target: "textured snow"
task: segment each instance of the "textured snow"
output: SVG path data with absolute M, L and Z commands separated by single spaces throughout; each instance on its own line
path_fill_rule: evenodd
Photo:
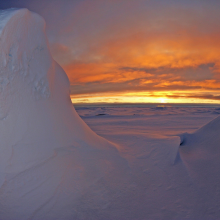
M 182 107 L 160 107 L 160 109 L 155 107 L 119 107 L 80 107 L 76 106 L 77 111 L 83 119 L 95 132 L 109 140 L 119 145 L 121 154 L 128 162 L 131 169 L 133 185 L 133 200 L 122 201 L 128 206 L 126 213 L 121 219 L 141 220 L 150 219 L 178 219 L 220 219 L 220 201 L 219 190 L 220 182 L 219 163 L 220 139 L 219 135 L 220 119 L 218 116 L 220 112 L 218 108 Z
M 220 109 L 204 108 L 171 108 L 160 106 L 152 108 L 90 108 L 86 107 L 77 109 L 81 117 L 76 112 L 70 100 L 69 93 L 69 81 L 64 71 L 51 57 L 45 33 L 45 22 L 40 16 L 25 9 L 11 9 L 0 12 L 0 144 L 0 220 L 24 220 L 28 219 L 39 220 L 135 220 L 158 219 L 220 219 L 220 212 L 219 137 L 220 118 L 216 118 Z M 86 124 L 87 123 L 97 134 L 93 132 Z
M 0 164 L 0 220 L 23 219 L 76 219 L 79 211 L 76 204 L 82 197 L 86 197 L 89 188 L 106 193 L 111 189 L 112 196 L 117 192 L 119 186 L 113 187 L 111 182 L 127 168 L 125 160 L 121 158 L 115 146 L 97 135 L 84 123 L 75 111 L 69 96 L 69 81 L 64 71 L 51 57 L 45 34 L 45 23 L 41 17 L 25 9 L 17 10 L 13 9 L 0 12 L 2 18 L 1 22 L 0 49 Z M 95 194 L 88 197 L 93 205 L 99 207 L 105 206 L 108 201 Z

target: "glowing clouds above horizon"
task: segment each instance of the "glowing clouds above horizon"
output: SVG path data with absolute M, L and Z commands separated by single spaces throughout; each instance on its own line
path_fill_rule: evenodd
M 159 99 L 165 99 L 169 102 L 219 102 L 220 86 L 220 79 L 219 75 L 220 69 L 220 26 L 218 21 L 220 17 L 219 10 L 220 3 L 213 1 L 206 2 L 174 1 L 127 1 L 123 0 L 117 1 L 92 1 L 85 0 L 65 4 L 60 3 L 53 6 L 54 14 L 47 14 L 46 7 L 42 12 L 48 24 L 47 31 L 53 56 L 61 65 L 67 73 L 71 84 L 71 91 L 73 100 L 83 100 L 91 102 L 97 100 L 104 101 L 104 97 L 109 97 L 111 101 L 116 100 L 133 102 L 160 102 L 156 93 L 163 92 Z M 149 93 L 148 97 L 142 100 L 142 94 Z M 129 101 L 129 93 L 134 94 Z

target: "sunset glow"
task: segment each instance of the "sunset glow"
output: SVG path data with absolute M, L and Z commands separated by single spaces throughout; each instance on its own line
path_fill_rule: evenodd
M 87 94 L 81 95 L 75 95 L 71 96 L 71 99 L 73 103 L 199 103 L 220 104 L 219 99 L 220 95 L 214 98 L 211 94 L 206 96 L 204 95 L 193 96 L 190 92 L 187 94 L 182 95 L 181 91 L 179 92 L 174 93 L 168 92 L 167 94 L 162 92 L 156 92 L 152 93 L 146 92 L 124 93 L 108 94 L 110 93 L 99 94 L 101 93 L 91 95 Z
M 59 3 L 53 5 L 49 2 L 38 11 L 46 19 L 50 47 L 54 58 L 65 70 L 69 78 L 71 86 L 71 98 L 73 102 L 128 102 L 189 103 L 193 102 L 200 103 L 220 103 L 220 27 L 219 23 L 220 15 L 218 9 L 220 5 L 220 1 L 184 1 L 160 0 L 150 1 L 136 0 L 103 1 L 97 0 L 91 1 L 87 0 L 83 1 L 78 0 L 73 2 Z M 48 15 L 47 11 L 49 7 L 53 8 L 54 14 Z

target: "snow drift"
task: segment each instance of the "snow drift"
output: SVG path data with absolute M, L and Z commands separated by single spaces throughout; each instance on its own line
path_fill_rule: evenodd
M 216 217 L 207 217 L 204 219 L 219 219 L 220 213 L 220 174 L 220 117 L 218 117 L 199 129 L 195 132 L 191 134 L 186 133 L 181 136 L 181 144 L 179 150 L 180 157 L 187 169 L 197 188 L 199 195 L 200 213 L 203 213 L 205 209 L 207 213 Z
M 107 195 L 111 188 L 111 196 L 117 193 L 117 188 L 113 183 L 126 167 L 126 163 L 119 155 L 115 146 L 97 135 L 84 123 L 75 111 L 69 98 L 69 81 L 64 71 L 51 57 L 45 33 L 45 22 L 40 16 L 25 9 L 11 9 L 0 12 L 0 132 L 0 220 L 41 219 L 84 219 L 79 214 L 76 202 L 84 196 L 95 210 L 107 206 L 110 199 Z M 92 191 L 87 199 L 86 195 L 88 191 Z

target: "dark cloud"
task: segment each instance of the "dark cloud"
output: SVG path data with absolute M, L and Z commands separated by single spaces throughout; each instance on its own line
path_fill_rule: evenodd
M 185 95 L 166 95 L 166 97 L 171 98 L 178 98 L 176 99 L 181 98 L 188 98 L 199 99 L 214 100 L 220 100 L 220 95 L 213 95 L 209 94 L 197 95 L 189 94 L 191 95 L 187 94 L 183 94 Z
M 202 88 L 200 86 L 176 85 L 171 85 L 163 87 L 161 86 L 157 86 L 157 83 L 150 83 L 146 85 L 140 85 L 140 80 L 136 79 L 134 80 L 133 80 L 121 83 L 115 83 L 117 82 L 111 83 L 99 83 L 101 82 L 88 83 L 81 85 L 71 85 L 71 93 L 72 95 L 81 94 L 88 94 L 107 93 L 109 92 L 117 94 L 117 92 L 150 92 L 155 91 L 153 92 L 164 91 L 184 91 L 200 89 Z
M 119 70 L 127 72 L 142 72 L 149 73 L 153 76 L 151 77 L 160 77 L 169 79 L 170 78 L 175 78 L 175 76 L 178 76 L 178 80 L 195 80 L 199 81 L 211 79 L 213 78 L 213 74 L 212 69 L 214 68 L 215 64 L 216 63 L 209 63 L 207 64 L 202 64 L 195 68 L 196 67 L 176 68 L 170 68 L 165 66 L 163 67 L 154 68 L 134 67 L 120 67 Z

